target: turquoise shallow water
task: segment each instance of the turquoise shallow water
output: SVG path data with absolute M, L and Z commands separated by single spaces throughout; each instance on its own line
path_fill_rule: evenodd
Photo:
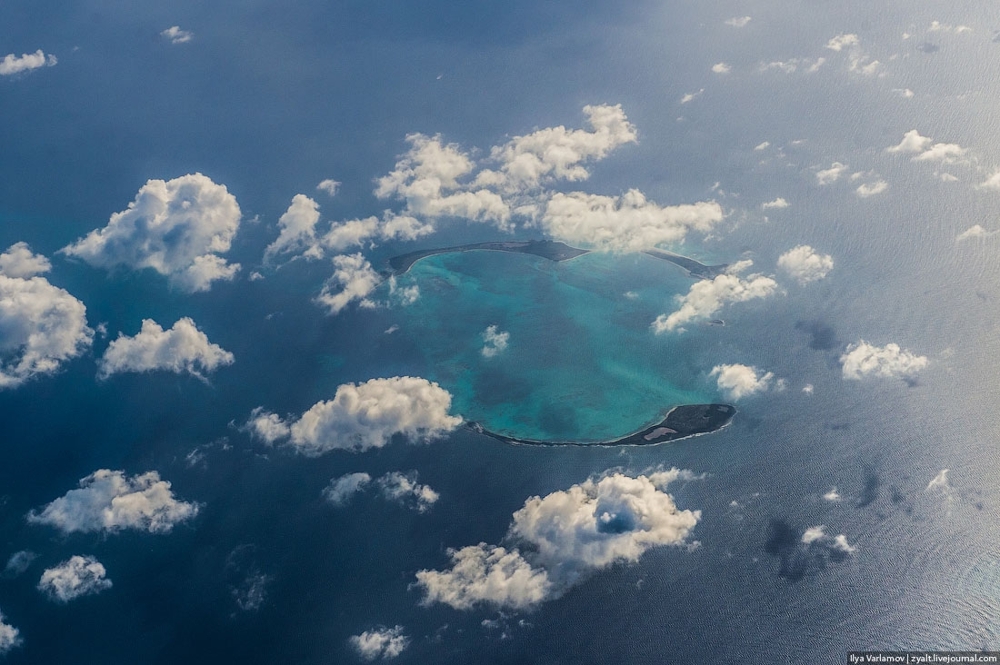
M 692 281 L 677 267 L 650 257 L 589 254 L 561 264 L 530 256 L 484 251 L 433 256 L 418 262 L 402 280 L 420 285 L 421 299 L 400 312 L 400 334 L 409 335 L 423 352 L 428 376 L 454 394 L 454 410 L 494 431 L 523 438 L 588 442 L 621 437 L 657 420 L 673 405 L 718 399 L 704 378 L 705 368 L 692 367 L 684 360 L 684 344 L 699 333 L 697 325 L 684 337 L 655 336 L 648 327 L 656 315 L 673 307 L 673 296 L 686 292 Z M 484 332 L 491 324 L 510 334 L 507 347 L 492 357 L 483 356 Z

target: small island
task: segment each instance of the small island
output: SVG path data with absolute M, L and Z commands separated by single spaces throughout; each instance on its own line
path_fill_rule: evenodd
M 417 262 L 426 257 L 442 254 L 471 251 L 494 251 L 535 255 L 548 260 L 560 262 L 572 259 L 589 253 L 592 251 L 573 247 L 559 241 L 545 240 L 532 240 L 528 241 L 502 241 L 486 242 L 432 249 L 419 250 L 392 257 L 388 260 L 390 270 L 385 275 L 390 276 L 398 276 L 406 273 Z M 690 277 L 698 279 L 712 279 L 725 271 L 729 264 L 705 265 L 693 259 L 664 250 L 656 249 L 643 250 L 646 255 L 673 263 L 685 270 Z
M 550 446 L 627 446 L 654 445 L 683 439 L 716 431 L 728 425 L 736 412 L 735 406 L 725 404 L 695 404 L 677 406 L 669 411 L 663 421 L 622 438 L 610 441 L 584 443 L 580 442 L 557 442 L 522 439 L 491 432 L 478 423 L 470 421 L 465 424 L 467 428 L 484 435 L 510 444 Z
M 502 241 L 477 243 L 465 245 L 416 251 L 390 258 L 388 262 L 391 269 L 391 274 L 397 276 L 406 273 L 417 261 L 430 256 L 441 254 L 479 250 L 529 254 L 557 262 L 565 261 L 589 253 L 589 250 L 578 249 L 557 241 L 543 240 L 533 240 L 531 241 Z

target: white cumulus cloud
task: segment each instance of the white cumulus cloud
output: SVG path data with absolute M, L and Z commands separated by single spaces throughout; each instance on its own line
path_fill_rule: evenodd
M 160 33 L 161 37 L 173 44 L 179 44 L 188 42 L 192 40 L 194 36 L 192 32 L 186 30 L 182 30 L 180 27 L 175 25 L 168 28 Z
M 40 49 L 32 54 L 23 54 L 19 57 L 12 53 L 7 55 L 2 59 L 0 59 L 0 76 L 9 76 L 36 69 L 47 66 L 53 66 L 57 64 L 58 60 L 54 55 L 47 55 Z
M 264 255 L 265 262 L 272 260 L 274 256 L 285 253 L 303 253 L 307 256 L 317 258 L 319 254 L 319 249 L 316 245 L 316 226 L 320 218 L 318 202 L 302 194 L 298 194 L 293 197 L 292 202 L 287 210 L 278 220 L 278 226 L 280 230 L 278 238 L 266 247 Z
M 360 253 L 349 255 L 339 255 L 332 258 L 335 269 L 334 273 L 327 281 L 315 301 L 326 308 L 330 314 L 337 314 L 353 301 L 358 300 L 362 306 L 373 307 L 374 303 L 367 297 L 382 283 L 383 278 L 373 269 L 371 265 Z
M 712 279 L 701 280 L 692 285 L 688 293 L 678 298 L 679 309 L 669 314 L 660 314 L 651 326 L 656 335 L 681 329 L 683 325 L 692 321 L 709 318 L 728 303 L 741 302 L 768 297 L 779 292 L 778 284 L 773 278 L 754 273 L 744 278 L 732 273 L 737 269 L 745 267 L 750 261 L 730 267 L 730 272 L 719 275 Z
M 810 246 L 806 245 L 800 245 L 786 252 L 780 256 L 777 262 L 778 267 L 783 270 L 802 285 L 825 278 L 834 266 L 833 258 L 829 255 L 819 253 Z
M 898 344 L 890 343 L 882 347 L 873 345 L 863 340 L 850 344 L 840 358 L 843 378 L 853 380 L 861 380 L 869 377 L 888 378 L 911 378 L 929 364 L 927 357 L 914 354 L 901 348 Z
M 94 231 L 59 251 L 69 256 L 79 258 L 94 266 L 109 269 L 122 266 L 134 269 L 152 268 L 183 290 L 190 292 L 207 291 L 214 280 L 231 280 L 239 269 L 239 264 L 228 264 L 219 254 L 227 252 L 239 227 L 241 215 L 237 201 L 224 186 L 199 173 L 179 177 L 168 181 L 151 179 L 139 191 L 126 210 L 113 214 L 105 227 Z
M 0 612 L 0 656 L 1 656 L 21 644 L 20 631 L 12 625 L 5 623 L 5 616 Z
M 860 44 L 860 40 L 856 34 L 842 33 L 830 39 L 826 44 L 826 48 L 835 51 L 840 51 L 847 47 L 857 46 Z
M 710 373 L 709 377 L 715 377 L 719 388 L 725 393 L 728 399 L 735 400 L 768 390 L 774 377 L 772 372 L 763 373 L 755 367 L 740 364 L 716 365 Z
M 0 255 L 0 274 L 15 278 L 28 278 L 51 271 L 51 264 L 45 256 L 33 253 L 25 242 L 17 242 Z
M 863 183 L 857 187 L 856 194 L 861 198 L 868 198 L 884 192 L 888 189 L 888 183 L 883 180 L 878 180 L 872 183 Z
M 371 482 L 372 478 L 368 473 L 360 472 L 348 474 L 332 479 L 329 484 L 323 491 L 323 497 L 332 504 L 337 506 L 346 505 L 354 495 L 364 490 Z
M 404 634 L 404 628 L 398 625 L 392 628 L 375 628 L 349 638 L 349 642 L 361 658 L 368 661 L 379 659 L 391 659 L 397 657 L 408 647 L 411 639 Z
M 317 186 L 317 190 L 322 191 L 332 197 L 338 193 L 341 182 L 331 179 L 323 179 Z
M 104 377 L 123 372 L 142 372 L 162 370 L 178 373 L 188 373 L 201 378 L 204 372 L 209 373 L 221 366 L 233 364 L 234 360 L 233 354 L 210 342 L 206 334 L 198 329 L 191 318 L 182 317 L 169 329 L 165 330 L 152 319 L 144 319 L 139 333 L 132 338 L 120 333 L 118 338 L 111 342 L 99 364 L 99 376 Z
M 35 376 L 53 373 L 66 361 L 79 355 L 92 344 L 94 332 L 87 326 L 86 309 L 83 303 L 64 290 L 54 286 L 42 277 L 19 278 L 0 274 L 0 388 L 15 387 Z
M 914 129 L 905 133 L 900 143 L 885 150 L 890 153 L 906 153 L 913 154 L 912 161 L 919 161 L 940 162 L 946 164 L 951 164 L 957 162 L 966 155 L 968 150 L 957 144 L 949 143 L 936 143 L 929 137 L 921 136 L 918 130 Z
M 82 596 L 95 594 L 112 587 L 112 581 L 106 578 L 106 571 L 104 566 L 92 556 L 82 556 L 76 555 L 54 567 L 45 569 L 36 588 L 47 594 L 51 599 L 65 603 Z
M 761 207 L 765 210 L 770 209 L 782 209 L 786 208 L 790 205 L 787 200 L 781 197 L 779 197 L 772 201 L 763 203 Z
M 405 474 L 395 471 L 386 474 L 379 478 L 376 482 L 383 497 L 400 505 L 411 508 L 419 512 L 425 512 L 441 497 L 436 491 L 424 484 L 419 484 L 416 471 Z
M 54 500 L 39 511 L 32 511 L 26 516 L 29 523 L 53 526 L 64 533 L 85 532 L 115 532 L 125 529 L 133 529 L 154 533 L 167 533 L 176 525 L 197 515 L 199 508 L 197 504 L 181 501 L 175 498 L 168 481 L 161 480 L 156 470 L 128 478 L 124 472 L 101 469 L 80 480 L 79 487 Z
M 339 386 L 332 400 L 318 402 L 293 422 L 287 424 L 276 415 L 255 408 L 247 425 L 251 432 L 271 443 L 287 439 L 289 445 L 304 455 L 315 456 L 337 449 L 361 451 L 386 445 L 394 435 L 400 434 L 414 440 L 428 441 L 443 436 L 461 424 L 461 417 L 448 415 L 453 396 L 437 384 L 418 377 L 405 376 L 373 379 L 361 384 L 348 383 Z
M 496 325 L 491 325 L 481 334 L 485 344 L 481 350 L 481 354 L 487 358 L 491 358 L 499 354 L 507 348 L 510 334 L 504 331 L 500 331 Z
M 712 66 L 711 70 L 715 73 L 720 74 L 728 74 L 731 70 L 731 66 L 724 62 L 719 62 Z
M 570 244 L 581 245 L 608 251 L 640 251 L 662 244 L 679 243 L 692 230 L 707 233 L 724 217 L 721 206 L 714 201 L 672 206 L 661 206 L 647 199 L 639 190 L 633 189 L 618 197 L 589 194 L 581 192 L 556 193 L 546 203 L 541 223 L 546 232 L 554 238 Z
M 979 185 L 979 188 L 990 190 L 1000 190 L 1000 169 L 988 177 L 984 182 Z
M 847 171 L 848 167 L 847 165 L 839 162 L 834 162 L 830 168 L 818 171 L 816 174 L 816 180 L 819 185 L 827 185 L 837 181 Z
M 458 609 L 467 609 L 481 603 L 517 609 L 527 608 L 561 593 L 587 575 L 616 563 L 637 561 L 647 550 L 655 547 L 686 544 L 688 535 L 700 519 L 700 511 L 679 510 L 670 496 L 650 477 L 613 473 L 540 497 L 530 497 L 514 515 L 506 538 L 521 549 L 481 544 L 450 551 L 451 567 L 443 571 L 423 570 L 417 573 L 417 586 L 424 590 L 424 604 L 441 602 Z
M 959 234 L 956 238 L 956 242 L 959 242 L 975 238 L 987 238 L 1000 233 L 1000 230 L 989 231 L 979 224 L 976 224 Z

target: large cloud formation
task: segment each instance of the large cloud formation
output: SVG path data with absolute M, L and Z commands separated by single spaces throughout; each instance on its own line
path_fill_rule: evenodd
M 743 279 L 735 274 L 752 265 L 752 261 L 742 261 L 730 267 L 728 271 L 711 279 L 700 280 L 691 286 L 688 294 L 678 297 L 679 309 L 669 314 L 660 314 L 651 326 L 656 335 L 682 329 L 684 324 L 694 321 L 709 318 L 728 303 L 741 302 L 767 297 L 779 292 L 777 283 L 773 278 L 758 274 L 752 274 Z
M 418 377 L 403 376 L 373 379 L 360 384 L 347 383 L 339 386 L 332 400 L 318 402 L 293 422 L 287 423 L 279 417 L 260 408 L 253 412 L 247 427 L 254 435 L 270 443 L 286 440 L 289 445 L 301 454 L 315 456 L 334 450 L 362 451 L 386 445 L 394 435 L 399 434 L 413 440 L 429 441 L 444 435 L 462 423 L 462 417 L 448 415 L 453 396 L 437 384 Z
M 13 626 L 4 622 L 5 616 L 0 611 L 0 656 L 21 644 L 20 631 Z
M 449 551 L 452 566 L 444 571 L 424 570 L 418 571 L 416 586 L 424 591 L 424 604 L 441 602 L 458 609 L 468 609 L 480 603 L 516 609 L 525 609 L 561 593 L 588 574 L 618 562 L 634 562 L 651 548 L 669 545 L 683 545 L 700 518 L 700 511 L 678 510 L 671 495 L 663 491 L 667 483 L 681 475 L 672 471 L 633 477 L 620 473 L 612 473 L 542 497 L 531 497 L 514 515 L 506 538 L 517 547 L 511 548 L 483 544 Z
M 79 355 L 93 342 L 93 331 L 87 326 L 86 309 L 83 303 L 64 290 L 54 286 L 42 277 L 19 277 L 0 272 L 0 388 L 16 387 L 33 376 L 55 372 L 62 363 Z M 8 257 L 1 266 L 4 270 L 12 270 L 15 274 L 27 275 L 44 267 L 38 256 L 24 256 L 18 243 L 0 257 Z
M 372 661 L 379 658 L 390 659 L 397 657 L 407 648 L 411 639 L 403 633 L 404 629 L 400 624 L 392 628 L 381 627 L 363 632 L 359 635 L 351 636 L 348 641 L 362 659 Z
M 721 206 L 714 201 L 663 207 L 649 200 L 638 190 L 633 189 L 617 197 L 576 192 L 553 194 L 545 205 L 541 220 L 541 227 L 552 237 L 570 244 L 577 244 L 609 251 L 639 251 L 660 245 L 680 242 L 690 230 L 709 232 L 724 216 Z
M 850 344 L 840 358 L 843 378 L 851 380 L 861 380 L 869 377 L 910 379 L 930 363 L 927 357 L 917 355 L 901 348 L 898 344 L 890 343 L 882 347 L 873 345 L 863 340 Z
M 828 273 L 832 270 L 834 265 L 833 258 L 829 255 L 821 254 L 808 245 L 800 245 L 782 254 L 777 261 L 777 265 L 802 285 L 825 278 Z
M 94 231 L 60 251 L 66 255 L 79 258 L 94 266 L 109 269 L 121 266 L 134 269 L 151 268 L 170 279 L 171 283 L 188 292 L 207 291 L 215 280 L 231 280 L 239 269 L 239 264 L 229 264 L 219 254 L 227 252 L 240 224 L 241 213 L 235 197 L 223 186 L 197 172 L 166 181 L 151 178 L 139 191 L 126 210 L 113 214 L 105 227 Z
M 37 586 L 39 590 L 47 594 L 51 599 L 65 603 L 82 596 L 95 594 L 112 587 L 112 581 L 106 578 L 106 571 L 104 566 L 92 556 L 82 556 L 76 555 L 54 567 L 44 571 Z
M 183 316 L 169 329 L 165 330 L 152 319 L 143 319 L 139 334 L 129 338 L 123 334 L 111 342 L 99 364 L 99 375 L 104 378 L 116 373 L 162 370 L 178 373 L 188 373 L 202 378 L 202 372 L 211 372 L 220 366 L 232 364 L 234 360 L 233 354 L 210 342 L 205 333 L 199 330 L 191 318 Z
M 32 511 L 26 516 L 29 523 L 53 526 L 64 533 L 85 532 L 115 532 L 125 529 L 133 529 L 154 533 L 167 533 L 176 525 L 197 515 L 199 508 L 197 504 L 180 501 L 174 497 L 170 482 L 161 480 L 156 470 L 130 477 L 119 471 L 101 469 L 80 480 L 80 488 L 71 490 L 48 504 L 40 511 Z

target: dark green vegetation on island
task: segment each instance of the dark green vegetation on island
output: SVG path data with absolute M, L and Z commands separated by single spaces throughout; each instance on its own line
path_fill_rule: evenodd
M 729 264 L 710 265 L 706 265 L 687 257 L 663 250 L 657 249 L 649 249 L 642 252 L 647 255 L 674 263 L 687 271 L 690 276 L 700 279 L 713 279 L 724 272 Z
M 588 254 L 591 250 L 575 248 L 558 241 L 544 240 L 533 240 L 529 241 L 497 241 L 415 251 L 393 257 L 388 260 L 390 270 L 388 274 L 397 276 L 405 273 L 419 260 L 434 255 L 479 250 L 529 254 L 558 262 L 564 261 Z M 724 272 L 729 264 L 706 265 L 690 258 L 660 249 L 651 249 L 643 251 L 646 255 L 673 263 L 684 269 L 691 277 L 701 279 L 711 279 Z
M 593 446 L 652 445 L 668 442 L 717 431 L 730 423 L 736 412 L 735 407 L 727 404 L 696 404 L 677 406 L 670 410 L 663 421 L 640 431 L 612 441 L 586 443 L 578 442 L 554 442 L 523 439 L 508 436 L 488 431 L 480 423 L 469 421 L 465 426 L 484 435 L 508 443 L 516 444 L 554 446 L 579 445 Z
M 533 240 L 531 241 L 505 241 L 477 243 L 465 245 L 416 251 L 390 258 L 389 263 L 391 274 L 396 275 L 404 274 L 418 261 L 429 256 L 448 253 L 478 250 L 496 251 L 537 255 L 546 259 L 559 262 L 574 258 L 589 253 L 589 250 L 584 250 L 571 247 L 561 242 L 546 240 Z

